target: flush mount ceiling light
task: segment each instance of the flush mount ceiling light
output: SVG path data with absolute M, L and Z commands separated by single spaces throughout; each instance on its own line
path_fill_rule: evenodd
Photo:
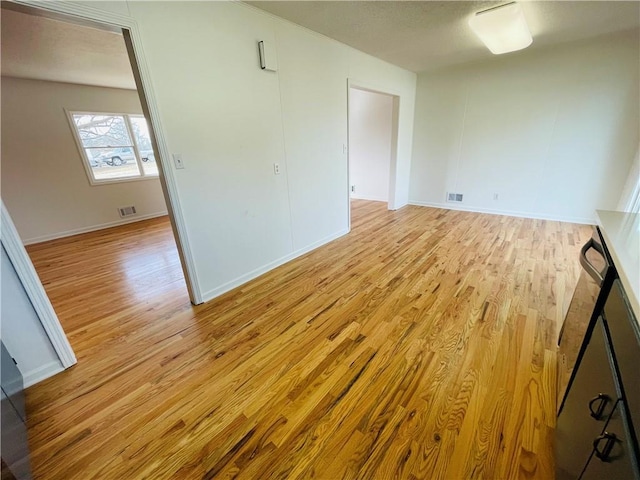
M 494 54 L 501 54 L 519 50 L 527 47 L 531 44 L 533 40 L 526 21 L 523 10 L 519 4 L 514 2 L 491 8 L 477 13 L 469 19 L 469 25 L 474 32 L 490 50 Z

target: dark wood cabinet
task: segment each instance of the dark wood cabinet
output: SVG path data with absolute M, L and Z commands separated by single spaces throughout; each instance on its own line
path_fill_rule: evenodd
M 640 429 L 640 340 L 640 325 L 634 316 L 626 298 L 626 295 L 619 280 L 616 280 L 605 305 L 605 313 L 611 336 L 611 341 L 615 351 L 616 362 L 620 377 L 621 385 L 624 389 L 625 398 L 629 413 L 636 427 Z
M 634 471 L 632 445 L 624 420 L 626 413 L 624 407 L 624 402 L 620 401 L 610 417 L 604 430 L 593 442 L 593 451 L 580 480 L 627 479 L 634 479 Z
M 616 280 L 607 298 L 602 315 L 598 317 L 591 334 L 587 336 L 563 405 L 558 418 L 556 432 L 556 471 L 558 479 L 601 479 L 640 480 L 638 461 L 640 456 L 636 434 L 640 425 L 640 340 L 637 321 L 625 298 L 625 294 L 620 282 Z
M 0 364 L 1 424 L 0 432 L 1 436 L 2 478 L 16 478 L 20 480 L 27 480 L 32 479 L 29 462 L 29 454 L 24 397 L 23 392 L 23 381 L 22 376 L 13 359 L 2 343 L 0 341 Z
M 615 384 L 609 362 L 606 335 L 601 317 L 594 329 L 567 396 L 556 426 L 556 458 L 558 478 L 578 478 L 590 458 L 593 448 L 593 442 L 602 432 L 618 400 Z

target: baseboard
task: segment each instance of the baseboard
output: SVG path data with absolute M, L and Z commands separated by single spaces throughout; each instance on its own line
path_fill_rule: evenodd
M 472 212 L 515 217 L 553 221 L 557 221 L 571 223 L 593 225 L 597 224 L 595 218 L 577 217 L 546 215 L 540 215 L 528 212 L 523 212 L 504 210 L 498 210 L 475 207 L 469 207 L 447 203 L 435 203 L 410 200 L 408 204 L 412 205 L 451 210 Z
M 23 373 L 24 388 L 27 388 L 33 385 L 64 371 L 64 367 L 62 365 L 59 361 L 55 361 L 44 365 L 36 369 L 29 372 Z
M 290 261 L 349 233 L 349 229 L 345 229 L 331 235 L 300 249 L 267 264 L 243 275 L 216 288 L 203 293 L 203 301 L 206 302 L 211 300 L 268 272 Z
M 87 233 L 113 227 L 168 215 L 167 211 L 136 216 L 134 218 L 124 219 L 86 227 L 80 228 L 43 236 L 26 239 L 22 240 L 24 245 L 30 245 L 43 242 L 67 237 L 84 233 Z
M 350 198 L 353 200 L 363 200 L 370 201 L 383 202 L 388 203 L 388 199 L 370 197 L 366 196 L 360 196 L 352 195 Z

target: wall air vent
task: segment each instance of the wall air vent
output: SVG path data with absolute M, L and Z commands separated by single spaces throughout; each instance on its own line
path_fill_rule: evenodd
M 459 193 L 447 193 L 447 201 L 450 202 L 462 202 L 463 200 L 463 194 Z
M 137 213 L 136 210 L 135 206 L 125 206 L 127 207 L 122 207 L 118 208 L 119 213 L 122 218 L 134 215 Z

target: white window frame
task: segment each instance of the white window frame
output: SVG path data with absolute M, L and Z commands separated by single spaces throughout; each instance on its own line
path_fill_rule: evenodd
M 143 167 L 142 158 L 133 130 L 131 123 L 131 117 L 138 117 L 145 118 L 142 113 L 103 112 L 71 110 L 65 109 L 66 113 L 75 142 L 81 157 L 82 163 L 89 181 L 92 186 L 136 181 L 159 179 L 159 166 L 157 157 L 154 150 L 154 156 L 158 170 L 158 173 L 152 174 L 146 174 Z M 73 115 L 91 115 L 120 116 L 124 118 L 128 134 L 131 139 L 134 155 L 140 174 L 135 176 L 130 176 L 118 178 L 100 179 L 96 179 L 84 146 L 80 137 Z

